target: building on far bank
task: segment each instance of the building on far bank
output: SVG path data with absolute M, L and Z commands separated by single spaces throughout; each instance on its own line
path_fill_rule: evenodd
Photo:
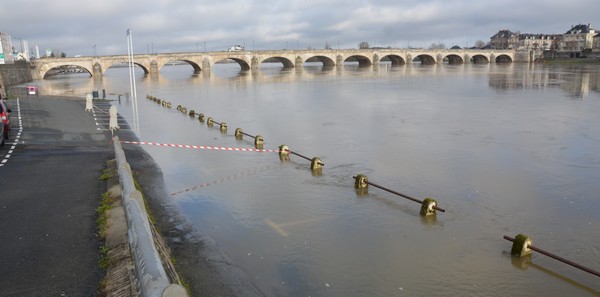
M 490 38 L 490 49 L 515 49 L 519 39 L 519 32 L 515 33 L 505 29 L 500 31 Z
M 533 59 L 542 55 L 547 58 L 554 58 L 558 57 L 567 58 L 573 58 L 586 57 L 593 52 L 600 52 L 600 38 L 597 30 L 591 27 L 591 24 L 581 24 L 572 26 L 570 30 L 563 34 L 522 34 L 519 32 L 513 32 L 509 30 L 501 30 L 490 38 L 490 49 L 513 49 L 519 51 L 527 51 Z
M 559 51 L 576 53 L 580 54 L 585 51 L 591 51 L 593 44 L 593 39 L 596 34 L 597 33 L 595 29 L 591 28 L 591 24 L 580 24 L 575 26 L 574 26 L 563 35 L 563 40 L 559 49 Z
M 518 44 L 515 49 L 524 50 L 544 51 L 551 50 L 558 50 L 559 46 L 562 39 L 562 34 L 520 34 L 518 37 Z
M 504 49 L 527 50 L 542 51 L 558 49 L 562 38 L 562 34 L 535 34 L 515 32 L 508 30 L 500 30 L 498 33 L 491 37 L 490 44 L 490 48 L 495 49 Z

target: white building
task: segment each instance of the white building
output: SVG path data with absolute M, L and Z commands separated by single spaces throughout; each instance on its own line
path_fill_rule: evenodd
M 577 52 L 581 52 L 585 50 L 592 50 L 594 37 L 597 33 L 595 29 L 591 28 L 591 24 L 580 24 L 573 27 L 563 35 L 563 39 L 561 43 L 560 50 L 562 51 Z
M 0 64 L 13 63 L 12 48 L 12 44 L 11 40 L 10 35 L 6 33 L 0 32 Z

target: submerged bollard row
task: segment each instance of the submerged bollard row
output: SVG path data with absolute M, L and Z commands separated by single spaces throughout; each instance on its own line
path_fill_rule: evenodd
M 422 216 L 434 215 L 436 210 L 444 212 L 446 210 L 437 207 L 438 202 L 432 198 L 426 198 L 422 201 L 411 197 L 388 189 L 369 182 L 365 175 L 360 174 L 355 177 L 355 185 L 356 189 L 366 189 L 369 184 L 387 191 L 398 195 L 421 204 L 421 208 L 420 212 Z M 321 171 L 324 165 L 325 165 L 319 157 L 310 158 L 294 151 L 291 151 L 287 145 L 284 144 L 279 146 L 279 156 L 282 161 L 290 160 L 290 156 L 294 155 L 310 161 L 310 167 L 312 171 Z M 178 104 L 177 109 L 183 113 L 191 117 L 198 115 L 198 121 L 202 123 L 205 121 L 208 127 L 213 127 L 215 124 L 219 125 L 219 128 L 222 133 L 227 133 L 227 124 L 224 122 L 218 123 L 211 117 L 206 118 L 205 113 L 196 113 L 195 110 L 190 110 L 188 114 L 187 108 Z M 264 145 L 264 138 L 260 135 L 255 136 L 244 132 L 242 128 L 236 128 L 234 133 L 235 139 L 242 140 L 244 135 L 254 139 L 254 144 L 256 149 L 263 149 Z M 161 100 L 149 95 L 147 97 L 154 100 Z
M 212 127 L 216 124 L 219 125 L 219 128 L 222 133 L 227 133 L 228 125 L 224 122 L 218 123 L 211 117 L 206 117 L 204 113 L 196 113 L 196 111 L 192 109 L 189 110 L 185 107 L 181 105 L 177 105 L 177 110 L 190 117 L 194 118 L 198 115 L 198 121 L 202 123 L 205 121 L 208 127 Z M 321 160 L 319 157 L 309 158 L 294 151 L 290 151 L 288 147 L 284 145 L 285 149 L 280 149 L 280 160 L 289 160 L 291 154 L 301 157 L 311 162 L 310 165 L 311 170 L 321 170 L 325 164 Z M 246 133 L 240 128 L 236 128 L 234 136 L 235 135 L 236 139 L 241 140 L 244 134 L 245 135 L 254 139 L 254 144 L 256 149 L 264 149 L 264 138 L 260 135 L 254 136 Z M 166 106 L 166 101 L 160 99 L 154 96 L 147 95 L 146 98 Z M 171 105 L 169 101 L 168 105 L 169 109 Z
M 368 177 L 363 174 L 359 174 L 353 177 L 355 180 L 355 189 L 359 190 L 363 189 L 367 189 L 369 185 L 397 195 L 407 199 L 421 204 L 420 215 L 425 216 L 435 215 L 436 211 L 445 212 L 445 209 L 440 208 L 437 206 L 438 202 L 432 198 L 426 198 L 423 200 L 418 199 L 398 192 L 376 184 L 368 181 Z
M 158 104 L 161 104 L 163 107 L 170 108 L 172 107 L 172 103 L 168 101 L 164 100 L 161 99 L 151 95 L 146 95 L 146 98 L 152 101 L 153 101 Z

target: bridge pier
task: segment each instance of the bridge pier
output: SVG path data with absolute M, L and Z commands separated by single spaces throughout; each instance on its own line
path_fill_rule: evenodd
M 254 71 L 258 69 L 260 65 L 258 61 L 258 58 L 255 56 L 254 55 L 251 59 L 251 63 L 250 67 L 252 71 Z
M 210 62 L 208 58 L 204 58 L 202 61 L 202 70 L 207 71 L 205 72 L 210 72 L 211 70 L 211 66 Z
M 156 61 L 154 59 L 150 64 L 149 70 L 149 74 L 151 75 L 155 75 L 159 74 L 160 70 Z
M 374 54 L 372 64 L 374 65 L 378 65 L 380 62 L 380 58 L 378 54 Z
M 301 56 L 297 56 L 295 60 L 295 65 L 296 69 L 302 68 L 304 65 L 304 61 Z
M 93 65 L 92 74 L 92 76 L 96 78 L 101 78 L 103 75 L 103 73 L 101 65 L 97 62 Z

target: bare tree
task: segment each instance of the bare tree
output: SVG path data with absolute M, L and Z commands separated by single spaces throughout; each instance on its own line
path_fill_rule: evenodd
M 360 42 L 358 46 L 360 50 L 361 49 L 369 49 L 370 47 L 369 43 L 365 41 L 361 42 Z
M 444 43 L 432 43 L 430 47 L 428 48 L 431 49 L 445 49 L 446 47 Z
M 480 40 L 477 40 L 475 43 L 474 47 L 475 45 L 475 47 L 480 49 L 485 47 L 485 45 L 486 45 L 484 41 Z

